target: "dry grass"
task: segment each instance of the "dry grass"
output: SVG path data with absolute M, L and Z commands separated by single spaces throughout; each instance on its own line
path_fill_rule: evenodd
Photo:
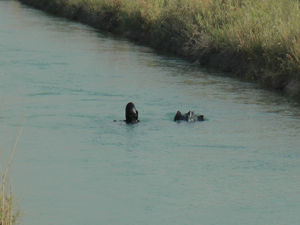
M 6 136 L 5 116 L 2 116 L 0 110 L 0 118 L 2 119 L 4 130 L 4 135 L 3 140 L 0 146 L 0 170 L 1 174 L 0 191 L 0 225 L 11 225 L 16 224 L 19 222 L 23 215 L 22 211 L 17 209 L 13 192 L 12 179 L 10 176 L 13 157 L 22 131 L 24 126 L 25 120 L 19 131 L 17 128 L 15 135 L 12 148 L 8 156 L 5 155 L 6 151 L 6 141 L 5 134 Z
M 57 6 L 64 11 L 71 11 L 78 8 L 78 13 L 84 11 L 89 15 L 96 17 L 108 12 L 117 25 L 118 31 L 125 32 L 129 30 L 147 31 L 157 43 L 151 45 L 185 56 L 190 55 L 200 55 L 204 52 L 223 53 L 233 54 L 245 62 L 270 71 L 281 76 L 291 76 L 299 78 L 300 70 L 300 2 L 296 0 L 20 0 L 35 5 L 44 3 Z
M 244 60 L 258 63 L 271 70 L 291 75 L 298 76 L 300 69 L 300 3 L 296 0 L 68 0 L 67 3 L 74 6 L 83 5 L 90 11 L 102 12 L 106 9 L 115 13 L 122 29 L 126 30 L 137 26 L 141 29 L 148 30 L 162 39 L 172 40 L 178 42 L 182 46 L 191 46 L 190 51 L 202 50 L 206 48 L 212 48 L 218 51 L 233 52 L 239 54 Z

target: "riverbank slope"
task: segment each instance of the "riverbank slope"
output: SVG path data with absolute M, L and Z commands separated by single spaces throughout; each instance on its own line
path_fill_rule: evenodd
M 237 0 L 101 0 L 19 0 L 22 2 L 53 14 L 84 23 L 100 29 L 123 35 L 131 39 L 154 48 L 169 52 L 198 63 L 211 66 L 221 70 L 231 72 L 250 81 L 257 82 L 273 88 L 282 90 L 290 95 L 300 98 L 300 44 L 298 40 L 300 36 L 300 2 L 295 0 L 247 0 L 243 1 Z

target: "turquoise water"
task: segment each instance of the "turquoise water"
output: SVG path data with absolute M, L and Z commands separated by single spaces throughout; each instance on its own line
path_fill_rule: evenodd
M 164 225 L 221 224 L 300 224 L 300 141 L 299 137 L 300 123 L 299 102 L 283 97 L 278 93 L 260 89 L 257 85 L 239 81 L 224 74 L 183 61 L 177 58 L 158 53 L 150 49 L 76 23 L 54 17 L 20 4 L 16 1 L 0 1 L 0 94 L 2 102 L 1 138 L 5 134 L 7 151 L 11 148 L 19 116 L 26 121 L 14 158 L 13 177 L 14 194 L 20 201 L 19 205 L 26 213 L 24 224 L 38 225 L 67 224 L 108 224 L 119 225 L 160 224 Z M 125 107 L 128 101 L 134 102 L 139 112 L 140 123 L 132 125 L 112 122 L 113 120 L 124 120 Z M 207 121 L 196 123 L 177 123 L 172 120 L 177 111 L 185 112 L 192 110 L 206 117 Z M 5 130 L 3 124 L 3 107 L 5 107 Z

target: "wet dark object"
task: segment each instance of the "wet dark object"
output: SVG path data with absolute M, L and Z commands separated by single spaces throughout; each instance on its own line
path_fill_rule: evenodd
M 202 115 L 197 115 L 193 112 L 195 111 L 190 111 L 184 114 L 183 114 L 179 111 L 178 110 L 174 118 L 174 121 L 183 120 L 188 121 L 186 122 L 200 121 L 204 121 L 204 116 Z
M 125 111 L 126 123 L 135 123 L 139 122 L 138 117 L 138 111 L 135 106 L 132 102 L 129 102 L 126 106 Z

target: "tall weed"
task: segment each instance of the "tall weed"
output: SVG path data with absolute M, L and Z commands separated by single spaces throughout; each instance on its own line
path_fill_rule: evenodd
M 5 115 L 2 116 L 0 109 L 0 117 L 2 121 L 3 125 L 4 134 L 2 142 L 0 142 L 0 171 L 1 175 L 0 186 L 0 225 L 13 225 L 19 222 L 23 215 L 22 211 L 17 208 L 13 192 L 12 179 L 10 176 L 11 174 L 11 169 L 13 157 L 22 131 L 24 126 L 25 120 L 19 131 L 17 128 L 15 135 L 12 147 L 10 153 L 7 157 L 6 154 L 6 134 Z

